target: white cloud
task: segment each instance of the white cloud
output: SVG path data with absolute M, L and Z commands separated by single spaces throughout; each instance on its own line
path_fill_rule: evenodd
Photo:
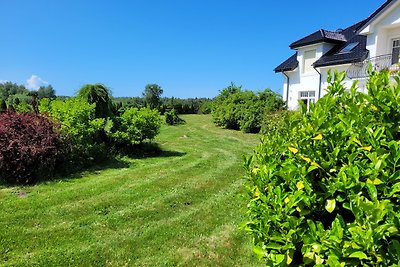
M 32 75 L 26 82 L 26 87 L 31 90 L 36 90 L 40 88 L 42 86 L 46 86 L 50 84 L 46 81 L 42 80 L 39 76 L 35 75 Z
M 8 80 L 0 80 L 1 85 L 2 84 L 8 82 Z

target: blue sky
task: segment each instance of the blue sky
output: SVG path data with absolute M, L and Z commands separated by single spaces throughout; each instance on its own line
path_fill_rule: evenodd
M 89 83 L 103 83 L 111 89 L 114 96 L 140 96 L 147 83 L 158 83 L 164 90 L 164 97 L 215 97 L 219 91 L 233 82 L 245 89 L 260 90 L 268 88 L 281 93 L 283 77 L 273 72 L 274 68 L 293 53 L 287 45 L 321 28 L 332 30 L 349 26 L 366 18 L 385 1 L 346 0 L 324 1 L 208 0 L 107 0 L 16 0 L 10 1 L 0 0 L 2 15 L 0 29 L 0 81 L 9 81 L 29 85 L 32 89 L 43 84 L 51 84 L 59 95 L 72 95 L 83 85 Z

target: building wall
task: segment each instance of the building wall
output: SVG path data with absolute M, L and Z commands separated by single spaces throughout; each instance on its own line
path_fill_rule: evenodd
M 350 64 L 345 64 L 347 65 L 341 65 L 321 68 L 320 71 L 322 75 L 321 92 L 321 97 L 325 95 L 327 93 L 327 89 L 329 84 L 328 79 L 328 71 L 331 70 L 332 74 L 332 76 L 335 70 L 339 72 L 346 72 L 347 70 L 350 66 Z M 366 92 L 366 81 L 368 81 L 364 78 L 365 79 L 358 79 L 358 90 L 362 92 Z M 345 88 L 350 89 L 353 84 L 355 80 L 351 79 L 346 76 L 343 82 Z
M 332 48 L 332 45 L 326 43 L 298 48 L 298 57 L 299 67 L 293 71 L 285 72 L 289 77 L 290 82 L 289 87 L 288 108 L 293 110 L 298 108 L 298 102 L 301 92 L 310 91 L 314 91 L 316 101 L 326 94 L 328 85 L 328 70 L 346 71 L 350 66 L 350 64 L 320 68 L 316 69 L 321 73 L 321 95 L 319 95 L 320 77 L 319 73 L 314 70 L 309 73 L 303 73 L 303 58 L 304 52 L 312 49 L 316 49 L 316 56 L 315 61 Z M 382 55 L 391 54 L 392 40 L 400 37 L 400 1 L 398 1 L 394 4 L 378 18 L 369 25 L 360 33 L 367 36 L 367 48 L 369 51 L 369 57 L 371 58 Z M 366 87 L 367 79 L 358 79 L 358 90 L 366 93 Z M 346 76 L 344 82 L 344 86 L 348 89 L 350 89 L 354 81 Z M 287 84 L 287 80 L 285 79 L 283 99 L 286 100 Z
M 367 48 L 370 52 L 370 56 L 371 58 L 391 53 L 391 41 L 393 38 L 400 37 L 400 0 L 378 18 L 369 25 L 359 33 L 367 36 Z
M 322 97 L 327 93 L 327 89 L 329 85 L 328 78 L 328 71 L 331 70 L 332 74 L 335 70 L 339 72 L 345 72 L 349 68 L 350 64 L 346 64 L 348 65 L 344 65 L 329 67 L 321 68 L 317 69 L 321 72 L 321 95 L 319 95 L 319 81 L 320 77 L 317 72 L 316 75 L 302 76 L 297 68 L 295 71 L 290 72 L 286 72 L 290 79 L 289 94 L 288 105 L 288 109 L 295 110 L 299 108 L 298 102 L 300 98 L 300 92 L 309 91 L 315 91 L 315 96 L 316 100 Z M 366 79 L 358 79 L 358 90 L 362 92 L 366 92 Z M 354 80 L 350 79 L 346 76 L 345 80 L 343 81 L 344 85 L 349 90 L 353 84 Z M 284 88 L 283 93 L 283 98 L 286 102 L 287 83 L 287 79 L 285 78 Z
M 303 47 L 298 50 L 298 54 L 297 59 L 299 63 L 299 67 L 293 71 L 284 73 L 289 76 L 290 85 L 289 88 L 288 109 L 294 110 L 299 107 L 298 102 L 301 92 L 313 91 L 317 100 L 318 98 L 320 76 L 318 72 L 314 69 L 307 73 L 304 73 L 304 54 L 306 51 L 315 50 L 316 54 L 314 62 L 319 59 L 322 55 L 331 49 L 333 45 L 325 43 Z M 287 98 L 286 94 L 287 90 L 287 80 L 285 76 L 285 80 L 283 90 L 283 99 L 286 100 Z

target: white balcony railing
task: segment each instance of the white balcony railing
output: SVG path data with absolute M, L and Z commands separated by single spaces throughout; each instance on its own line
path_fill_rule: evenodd
M 400 66 L 397 59 L 393 58 L 391 53 L 386 55 L 382 55 L 377 57 L 367 59 L 362 62 L 353 63 L 346 72 L 348 78 L 352 79 L 363 78 L 368 77 L 368 70 L 370 64 L 372 68 L 375 71 L 389 70 L 395 72 L 400 71 Z

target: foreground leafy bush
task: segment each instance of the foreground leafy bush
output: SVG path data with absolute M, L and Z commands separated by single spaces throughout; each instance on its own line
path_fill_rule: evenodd
M 308 113 L 304 107 L 300 115 L 294 114 L 289 117 L 285 126 L 267 132 L 260 145 L 253 156 L 246 159 L 245 164 L 248 182 L 246 187 L 249 199 L 248 208 L 248 221 L 243 225 L 254 238 L 255 247 L 254 251 L 263 258 L 268 266 L 398 266 L 400 262 L 400 172 L 400 78 L 395 76 L 395 85 L 390 82 L 389 73 L 371 73 L 368 85 L 368 94 L 357 92 L 355 84 L 349 91 L 341 84 L 346 74 L 341 73 L 329 78 L 330 83 L 327 94 L 314 105 Z
M 270 112 L 282 109 L 284 108 L 284 103 L 280 96 L 268 89 L 262 92 L 255 93 L 251 91 L 242 91 L 241 88 L 232 84 L 221 91 L 214 101 L 212 114 L 215 125 L 230 129 L 241 130 L 244 132 L 258 133 L 260 131 L 264 114 Z
M 167 124 L 170 125 L 175 125 L 184 124 L 185 122 L 185 120 L 181 119 L 178 115 L 177 111 L 174 109 L 171 110 L 165 113 L 165 119 Z
M 0 180 L 13 184 L 27 184 L 32 183 L 38 180 L 50 177 L 53 173 L 56 167 L 57 163 L 60 163 L 63 156 L 62 143 L 59 135 L 56 131 L 57 126 L 47 118 L 36 114 L 19 114 L 12 112 L 0 113 Z
M 66 100 L 54 100 L 44 99 L 40 101 L 39 109 L 41 113 L 46 113 L 54 120 L 59 123 L 62 136 L 65 142 L 70 144 L 68 156 L 70 163 L 83 164 L 88 163 L 96 159 L 102 158 L 106 155 L 105 145 L 102 136 L 104 133 L 105 118 L 96 118 L 95 109 L 96 104 L 90 104 L 82 98 L 71 98 Z
M 150 140 L 154 138 L 159 132 L 161 125 L 161 118 L 159 113 L 156 109 L 144 108 L 139 109 L 137 108 L 127 108 L 124 112 L 120 117 L 116 118 L 112 124 L 107 131 L 109 135 L 113 141 L 119 144 L 126 144 L 133 145 L 138 144 L 142 142 L 147 139 Z

